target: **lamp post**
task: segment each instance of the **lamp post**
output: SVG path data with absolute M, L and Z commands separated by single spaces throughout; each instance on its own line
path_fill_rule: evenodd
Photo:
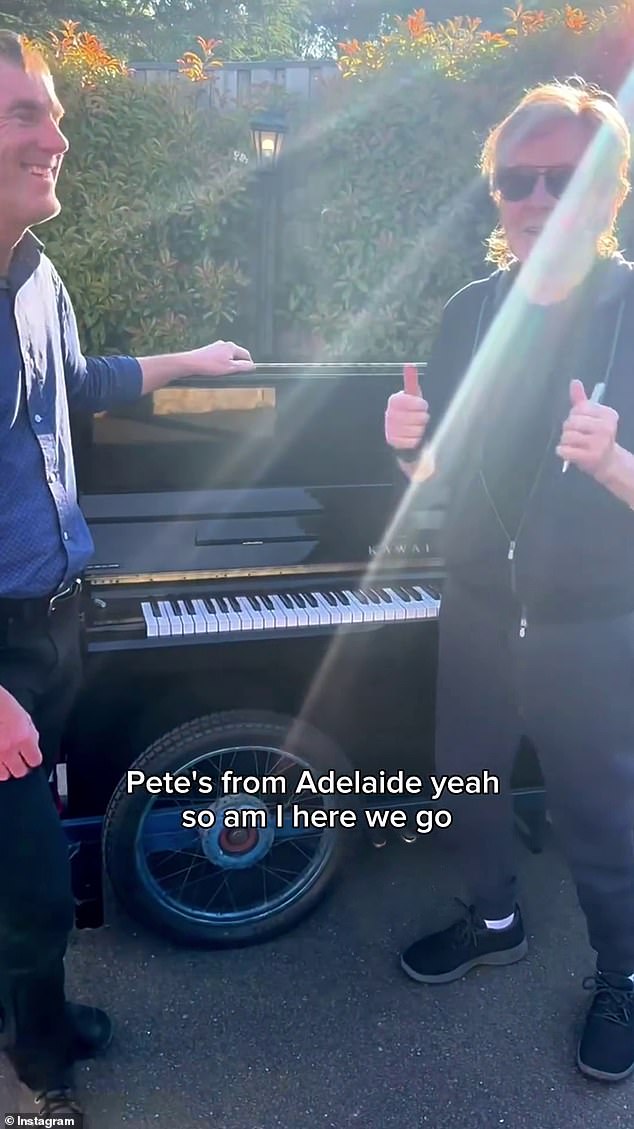
M 285 135 L 288 129 L 284 116 L 278 111 L 264 111 L 250 122 L 251 136 L 258 175 L 258 194 L 259 250 L 255 281 L 254 301 L 256 344 L 258 358 L 263 363 L 269 363 L 274 360 L 273 351 L 275 341 L 274 322 L 279 212 L 279 184 L 278 165 Z

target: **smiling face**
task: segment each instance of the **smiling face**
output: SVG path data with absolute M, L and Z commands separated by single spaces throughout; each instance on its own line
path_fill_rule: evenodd
M 63 111 L 55 95 L 52 79 L 48 73 L 32 70 L 26 71 L 8 61 L 0 60 L 0 238 L 4 241 L 17 241 L 28 227 L 49 220 L 58 214 L 60 206 L 56 193 L 56 186 L 63 157 L 68 149 L 68 143 L 59 127 Z
M 556 208 L 568 182 L 581 161 L 592 138 L 591 126 L 581 119 L 569 117 L 548 124 L 526 137 L 508 141 L 500 150 L 497 162 L 500 192 L 496 201 L 501 222 L 511 251 L 521 263 L 527 259 Z M 566 205 L 566 197 L 559 214 L 561 237 L 568 235 L 574 240 L 587 238 L 592 245 L 613 220 L 615 183 L 598 185 L 598 177 L 594 177 L 582 201 L 575 200 L 574 210 Z

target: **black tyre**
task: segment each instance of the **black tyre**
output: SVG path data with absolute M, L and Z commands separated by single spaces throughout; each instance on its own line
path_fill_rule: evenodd
M 293 927 L 320 903 L 341 864 L 355 832 L 337 825 L 331 828 L 293 828 L 290 813 L 295 802 L 306 812 L 350 806 L 333 795 L 294 793 L 300 781 L 334 772 L 336 776 L 351 772 L 351 765 L 338 747 L 314 727 L 276 713 L 235 711 L 216 714 L 185 723 L 154 742 L 135 760 L 113 794 L 104 819 L 103 844 L 106 870 L 115 895 L 129 914 L 143 925 L 180 944 L 228 947 L 261 942 Z M 144 785 L 128 790 L 128 772 L 163 778 L 166 773 L 190 779 L 190 794 L 152 794 Z M 220 787 L 221 775 L 229 770 L 238 777 L 281 777 L 284 791 L 253 794 L 247 781 L 247 790 L 229 794 Z M 259 826 L 227 827 L 227 809 L 265 813 L 241 818 Z

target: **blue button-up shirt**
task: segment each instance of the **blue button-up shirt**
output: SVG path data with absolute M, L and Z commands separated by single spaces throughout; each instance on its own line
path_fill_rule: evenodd
M 80 345 L 76 320 L 69 296 L 40 241 L 28 231 L 14 252 L 6 288 L 0 289 L 0 597 L 26 598 L 52 594 L 82 572 L 94 552 L 93 541 L 78 504 L 68 407 L 91 412 L 106 410 L 122 402 L 138 399 L 142 393 L 142 372 L 138 361 L 130 356 L 84 357 Z

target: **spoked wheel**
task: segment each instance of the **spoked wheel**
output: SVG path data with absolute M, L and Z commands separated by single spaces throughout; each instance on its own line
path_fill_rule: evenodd
M 106 869 L 115 895 L 129 913 L 144 925 L 177 942 L 220 947 L 260 942 L 293 927 L 321 901 L 339 868 L 354 832 L 336 825 L 312 825 L 310 812 L 343 806 L 337 796 L 316 794 L 308 783 L 334 770 L 335 776 L 351 772 L 351 766 L 338 747 L 315 728 L 280 714 L 233 712 L 207 716 L 181 726 L 154 742 L 131 766 L 113 794 L 104 821 L 103 844 Z M 161 791 L 157 784 L 148 778 L 161 778 Z

